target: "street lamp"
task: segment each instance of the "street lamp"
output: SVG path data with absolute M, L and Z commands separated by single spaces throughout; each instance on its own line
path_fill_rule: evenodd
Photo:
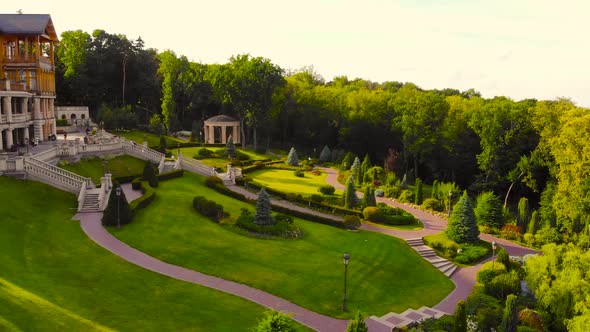
M 342 311 L 345 312 L 346 310 L 346 300 L 347 280 L 347 267 L 349 262 L 350 256 L 348 253 L 345 253 L 343 257 L 344 261 L 344 266 L 345 270 L 344 271 L 344 294 L 343 298 Z
M 177 143 L 177 154 L 179 157 L 180 153 L 180 143 Z
M 120 223 L 120 206 L 119 202 L 120 202 L 121 191 L 121 187 L 119 185 L 116 189 L 117 203 L 117 229 L 119 229 L 121 228 Z
M 452 216 L 451 215 L 451 211 L 452 199 L 452 190 L 449 190 L 449 200 L 448 213 L 448 217 Z
M 492 242 L 493 256 L 492 267 L 492 271 L 494 271 L 495 254 L 496 246 L 496 242 L 494 241 Z

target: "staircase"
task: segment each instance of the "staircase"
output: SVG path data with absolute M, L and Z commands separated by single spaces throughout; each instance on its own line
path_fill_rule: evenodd
M 100 206 L 100 190 L 102 189 L 98 188 L 100 189 L 91 189 L 87 190 L 81 207 L 78 212 L 99 212 L 101 211 Z
M 405 241 L 415 250 L 426 260 L 432 264 L 444 274 L 449 277 L 456 271 L 457 267 L 456 265 L 446 259 L 442 258 L 437 255 L 435 251 L 425 245 L 422 238 L 412 238 Z
M 447 314 L 446 313 L 435 309 L 424 306 L 416 310 L 412 309 L 408 309 L 400 314 L 394 313 L 389 313 L 382 317 L 371 316 L 365 320 L 368 330 L 372 332 L 390 332 L 395 328 L 401 328 L 405 326 L 412 327 L 429 318 L 439 318 Z

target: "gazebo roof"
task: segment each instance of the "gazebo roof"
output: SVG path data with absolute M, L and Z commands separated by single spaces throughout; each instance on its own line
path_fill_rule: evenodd
M 237 122 L 237 120 L 229 116 L 225 115 L 218 115 L 205 120 L 205 122 Z

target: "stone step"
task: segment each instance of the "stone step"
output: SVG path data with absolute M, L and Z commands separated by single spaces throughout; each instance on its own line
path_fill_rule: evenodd
M 424 306 L 420 308 L 419 307 L 418 311 L 429 317 L 436 318 L 438 319 L 439 318 L 448 314 L 444 312 L 436 309 Z
M 411 309 L 407 309 L 407 310 L 399 315 L 405 317 L 415 323 L 425 320 L 428 316 L 418 311 Z
M 385 316 L 381 317 L 381 319 L 390 324 L 395 328 L 396 327 L 402 327 L 412 323 L 413 322 L 412 320 L 400 315 L 396 313 L 391 312 L 391 313 L 385 315 Z
M 440 256 L 435 256 L 437 257 L 433 257 L 427 260 L 434 265 L 436 263 L 445 262 L 449 261 L 447 259 L 439 257 Z
M 441 268 L 445 267 L 449 265 L 453 265 L 453 263 L 449 261 L 441 261 L 433 263 L 434 266 L 440 269 Z
M 422 239 L 421 238 L 417 239 L 410 239 L 405 241 L 411 246 L 417 246 L 424 245 L 424 243 Z
M 436 253 L 437 252 L 431 251 L 433 252 L 428 252 L 420 253 L 421 256 L 426 258 L 429 257 L 436 257 L 434 256 L 438 257 Z
M 443 272 L 447 277 L 451 277 L 452 275 L 458 268 L 456 265 L 452 265 L 452 267 L 451 267 L 445 271 Z

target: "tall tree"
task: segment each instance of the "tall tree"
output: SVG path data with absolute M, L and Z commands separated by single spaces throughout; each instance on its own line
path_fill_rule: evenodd
M 448 225 L 447 229 L 445 232 L 448 238 L 458 243 L 474 243 L 478 241 L 479 237 L 479 231 L 477 225 L 475 216 L 470 197 L 469 197 L 465 191 L 454 207 Z
M 517 330 L 518 322 L 517 309 L 516 305 L 517 295 L 510 294 L 507 298 L 502 320 L 500 331 L 505 332 L 516 332 Z
M 256 206 L 256 212 L 254 218 L 254 223 L 260 226 L 270 226 L 275 224 L 275 219 L 272 215 L 271 205 L 270 198 L 268 194 L 264 188 L 263 188 L 258 192 L 258 196 Z

